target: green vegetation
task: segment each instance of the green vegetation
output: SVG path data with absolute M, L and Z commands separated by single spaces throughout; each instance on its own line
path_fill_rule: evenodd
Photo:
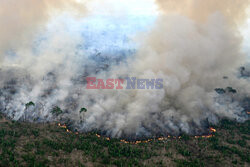
M 51 112 L 53 115 L 58 116 L 64 112 L 61 110 L 62 109 L 57 106 L 53 108 Z
M 85 112 L 87 112 L 87 109 L 85 108 L 81 108 L 80 113 Z
M 237 91 L 231 87 L 227 87 L 226 90 L 231 93 L 237 93 Z
M 95 133 L 81 134 L 77 134 L 73 132 L 67 132 L 65 128 L 58 127 L 56 123 L 52 124 L 36 124 L 11 121 L 5 119 L 0 114 L 0 166 L 36 166 L 40 167 L 47 166 L 115 166 L 123 167 L 130 166 L 163 166 L 193 167 L 208 166 L 250 166 L 250 149 L 249 142 L 250 137 L 249 128 L 250 122 L 248 121 L 243 124 L 239 124 L 231 121 L 225 120 L 221 121 L 221 124 L 216 127 L 217 131 L 213 138 L 195 138 L 184 134 L 181 139 L 168 139 L 159 141 L 155 140 L 147 143 L 133 144 L 126 144 L 117 139 L 108 139 L 104 137 L 97 137 Z
M 233 94 L 237 93 L 237 91 L 231 87 L 227 87 L 226 89 L 220 88 L 216 88 L 215 91 L 219 94 L 223 94 L 227 92 L 229 93 L 233 93 Z
M 35 106 L 35 105 L 31 100 L 29 103 L 25 104 L 26 109 L 31 106 Z

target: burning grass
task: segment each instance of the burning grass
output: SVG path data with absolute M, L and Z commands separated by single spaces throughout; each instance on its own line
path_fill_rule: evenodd
M 182 139 L 183 136 L 173 136 L 167 135 L 167 137 L 162 137 L 154 138 L 143 140 L 139 140 L 131 141 L 123 139 L 120 140 L 120 142 L 127 144 L 135 144 L 148 143 L 154 141 L 167 141 L 169 139 Z M 195 136 L 191 136 L 197 139 L 198 138 L 209 138 L 214 137 L 215 132 L 216 134 L 216 129 L 212 127 L 210 127 L 207 135 Z M 75 132 L 73 132 L 68 128 L 66 124 L 64 124 L 58 123 L 57 125 L 62 128 L 66 130 L 67 133 L 73 133 Z M 110 138 L 109 137 L 105 137 L 98 134 L 96 134 L 95 133 L 96 137 L 106 139 L 104 140 L 110 141 Z M 77 135 L 80 133 L 76 132 L 75 133 Z

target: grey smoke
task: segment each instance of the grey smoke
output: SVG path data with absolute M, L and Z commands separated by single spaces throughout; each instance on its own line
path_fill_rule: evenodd
M 3 66 L 0 72 L 0 96 L 1 100 L 0 105 L 1 112 L 16 120 L 36 122 L 57 121 L 69 122 L 72 128 L 82 132 L 97 130 L 106 135 L 113 137 L 124 137 L 128 138 L 147 137 L 158 135 L 178 135 L 183 133 L 192 134 L 200 134 L 205 132 L 209 124 L 217 124 L 219 120 L 225 118 L 242 122 L 250 119 L 246 113 L 246 106 L 241 102 L 249 98 L 250 90 L 250 85 L 247 79 L 237 77 L 237 69 L 245 63 L 245 58 L 241 51 L 241 37 L 237 29 L 238 25 L 244 21 L 245 15 L 244 11 L 249 1 L 242 1 L 236 9 L 232 1 L 218 5 L 217 1 L 209 1 L 208 5 L 199 0 L 189 0 L 183 9 L 181 1 L 158 1 L 162 12 L 150 31 L 138 34 L 134 39 L 139 47 L 134 55 L 124 60 L 112 61 L 110 60 L 103 64 L 83 56 L 84 52 L 79 51 L 78 45 L 83 42 L 79 36 L 71 34 L 61 28 L 64 24 L 58 23 L 58 29 L 50 35 L 48 40 L 41 44 L 39 55 L 35 55 L 29 47 L 15 49 L 18 57 L 14 62 L 16 66 Z M 85 76 L 95 76 L 99 78 L 123 78 L 128 76 L 140 78 L 164 78 L 164 89 L 160 90 L 86 90 Z M 237 93 L 227 92 L 220 94 L 215 91 L 216 88 L 226 88 L 231 87 L 237 90 Z M 53 115 L 52 111 L 55 106 L 59 106 L 64 112 L 58 116 Z M 195 3 L 201 6 L 204 12 L 199 16 L 200 10 L 196 11 Z M 25 108 L 25 104 L 32 100 L 36 105 Z M 165 2 L 170 2 L 173 6 L 170 11 Z M 88 112 L 79 112 L 82 107 L 88 108 Z M 9 59 L 4 65 L 14 63 Z M 5 38 L 11 42 L 12 36 Z M 226 13 L 229 9 L 232 13 Z

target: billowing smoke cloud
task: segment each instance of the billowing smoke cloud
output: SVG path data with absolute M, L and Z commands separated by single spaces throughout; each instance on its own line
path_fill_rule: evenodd
M 82 5 L 73 0 L 14 0 L 1 0 L 0 5 L 0 62 L 0 66 L 5 52 L 11 49 L 15 49 L 15 47 L 23 47 L 31 44 L 32 40 L 31 40 L 38 31 L 40 29 L 44 28 L 45 23 L 46 23 L 51 15 L 55 15 L 57 11 L 58 12 L 63 10 L 74 11 L 80 13 L 80 12 L 84 13 L 86 8 Z
M 236 77 L 236 69 L 245 63 L 245 58 L 241 51 L 241 37 L 236 26 L 244 21 L 245 15 L 245 9 L 249 5 L 249 1 L 211 1 L 205 2 L 200 0 L 178 1 L 159 1 L 158 4 L 163 12 L 158 18 L 150 31 L 136 36 L 135 41 L 139 47 L 134 56 L 114 62 L 110 61 L 103 63 L 97 63 L 85 56 L 79 49 L 79 44 L 83 42 L 80 37 L 58 28 L 45 42 L 41 42 L 38 54 L 30 49 L 17 51 L 17 55 L 24 55 L 22 68 L 17 70 L 12 68 L 3 69 L 0 73 L 2 88 L 0 92 L 0 109 L 13 119 L 42 122 L 47 121 L 68 121 L 73 128 L 83 132 L 95 130 L 99 130 L 104 134 L 114 137 L 126 137 L 131 138 L 173 134 L 178 135 L 182 133 L 195 134 L 200 134 L 204 132 L 209 124 L 216 124 L 220 119 L 226 118 L 243 122 L 249 118 L 241 104 L 242 99 L 250 95 L 250 85 L 248 80 Z M 156 90 L 87 90 L 85 80 L 86 76 L 95 76 L 99 78 L 123 78 L 127 76 L 141 78 L 162 78 L 164 82 L 164 89 Z M 213 89 L 231 87 L 235 89 L 228 88 L 218 93 Z M 36 106 L 24 106 L 28 101 L 33 101 Z M 64 113 L 59 110 L 55 113 L 51 112 L 58 105 Z M 79 112 L 82 107 L 88 108 L 87 112 Z M 33 56 L 32 61 L 26 59 L 27 54 Z

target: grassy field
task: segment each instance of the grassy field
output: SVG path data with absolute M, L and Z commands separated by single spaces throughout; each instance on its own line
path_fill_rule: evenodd
M 0 166 L 30 166 L 34 167 L 51 166 L 87 166 L 92 166 L 96 167 L 107 166 L 117 166 L 121 167 L 130 166 L 150 166 L 148 167 L 161 166 L 212 166 L 210 167 L 219 166 L 250 166 L 250 121 L 240 124 L 225 120 L 221 121 L 220 125 L 216 126 L 217 131 L 212 138 L 197 138 L 185 135 L 178 139 L 171 138 L 162 140 L 153 140 L 147 143 L 131 144 L 124 143 L 117 139 L 112 139 L 108 140 L 104 137 L 98 137 L 95 133 L 83 134 L 77 134 L 72 132 L 68 132 L 64 127 L 59 127 L 57 123 L 51 124 L 36 124 L 10 121 L 0 114 Z

